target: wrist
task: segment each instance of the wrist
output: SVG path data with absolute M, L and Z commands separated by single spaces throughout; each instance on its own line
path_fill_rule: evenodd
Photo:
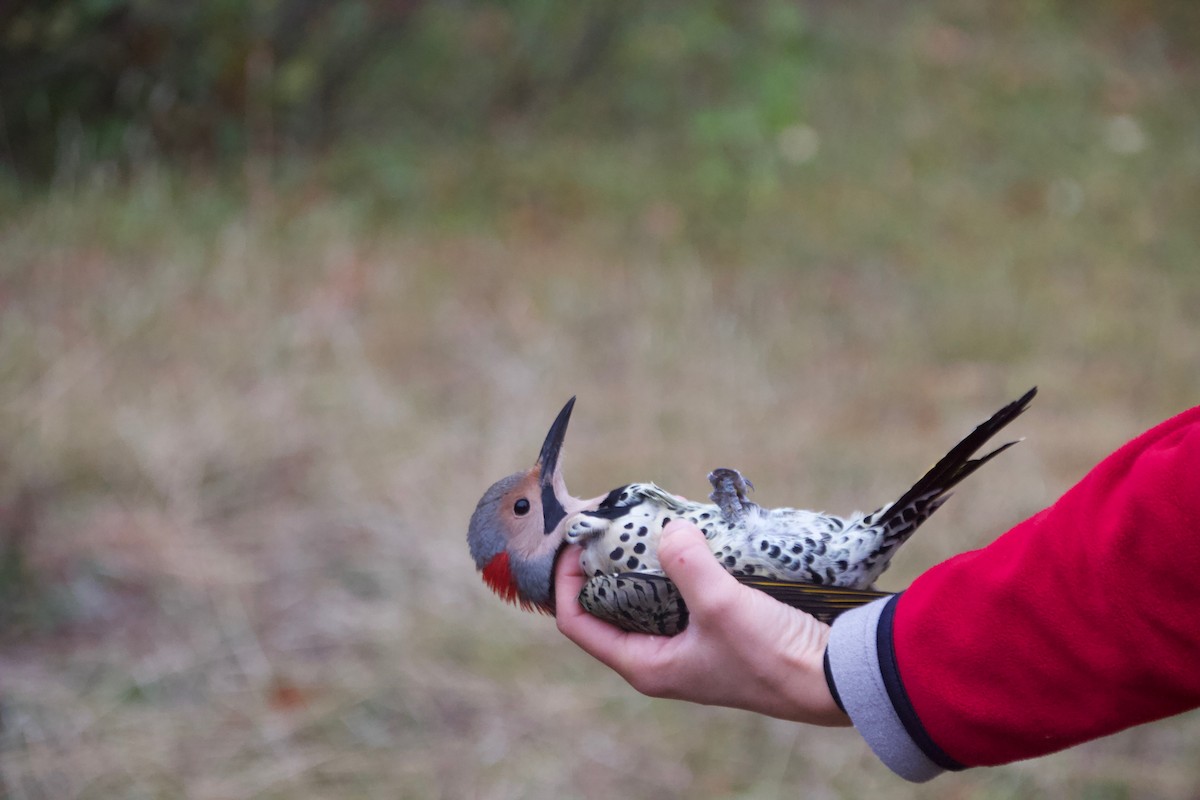
M 804 627 L 803 636 L 790 647 L 783 661 L 785 670 L 782 677 L 781 688 L 787 699 L 786 708 L 792 711 L 786 717 L 794 721 L 823 726 L 848 726 L 852 724 L 849 717 L 836 700 L 826 676 L 825 655 L 831 629 L 827 624 L 815 623 Z

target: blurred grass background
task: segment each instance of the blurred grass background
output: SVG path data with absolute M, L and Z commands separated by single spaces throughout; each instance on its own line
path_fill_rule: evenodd
M 1026 764 L 950 775 L 918 789 L 891 777 L 852 731 L 811 730 L 749 714 L 642 698 L 559 636 L 550 621 L 501 606 L 479 582 L 464 546 L 466 519 L 491 480 L 528 465 L 563 400 L 580 395 L 564 465 L 577 495 L 645 478 L 699 497 L 711 466 L 736 465 L 757 483 L 757 501 L 847 511 L 890 501 L 975 423 L 1034 383 L 1042 394 L 1013 431 L 1029 440 L 965 485 L 902 554 L 882 585 L 897 589 L 935 561 L 984 543 L 1047 504 L 1120 443 L 1200 398 L 1200 15 L 1190 2 L 804 2 L 579 4 L 385 1 L 172 4 L 121 0 L 6 4 L 0 20 L 0 796 L 19 798 L 1079 797 L 1200 798 L 1200 717 L 1190 714 Z

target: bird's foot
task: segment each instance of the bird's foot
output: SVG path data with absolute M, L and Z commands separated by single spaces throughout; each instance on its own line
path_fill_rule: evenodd
M 608 529 L 611 523 L 609 520 L 580 513 L 567 527 L 566 536 L 567 542 L 574 544 L 584 545 L 588 542 L 603 535 Z
M 729 468 L 716 468 L 707 477 L 714 489 L 709 498 L 718 506 L 725 521 L 731 524 L 738 523 L 754 504 L 747 499 L 747 489 L 753 490 L 753 484 L 736 470 Z

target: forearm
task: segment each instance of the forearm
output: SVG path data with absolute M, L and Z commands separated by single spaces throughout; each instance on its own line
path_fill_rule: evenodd
M 890 608 L 895 613 L 866 620 L 867 609 L 850 613 L 834 626 L 829 652 L 834 680 L 852 719 L 884 760 L 911 780 L 927 779 L 943 768 L 995 764 L 1044 754 L 1139 723 L 1178 713 L 1200 704 L 1200 629 L 1194 618 L 1200 596 L 1194 580 L 1200 569 L 1200 413 L 1196 408 L 1146 433 L 1104 461 L 1055 505 L 1013 529 L 989 547 L 951 559 L 921 576 Z M 871 695 L 861 677 L 873 669 L 884 692 Z M 900 741 L 886 720 L 899 721 L 908 741 Z M 927 761 L 911 758 L 914 747 Z

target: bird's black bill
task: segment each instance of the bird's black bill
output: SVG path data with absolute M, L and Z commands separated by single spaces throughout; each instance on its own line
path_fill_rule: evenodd
M 542 481 L 547 483 L 557 466 L 558 459 L 565 437 L 568 424 L 576 398 L 572 396 L 559 413 L 552 425 L 542 446 L 537 462 L 542 468 Z
M 572 397 L 565 405 L 556 418 L 547 435 L 540 452 L 537 463 L 540 467 L 540 480 L 542 496 L 542 505 L 544 520 L 544 531 L 547 535 L 553 531 L 565 516 L 565 510 L 554 494 L 553 479 L 558 466 L 558 460 L 563 445 L 568 424 L 576 398 Z

